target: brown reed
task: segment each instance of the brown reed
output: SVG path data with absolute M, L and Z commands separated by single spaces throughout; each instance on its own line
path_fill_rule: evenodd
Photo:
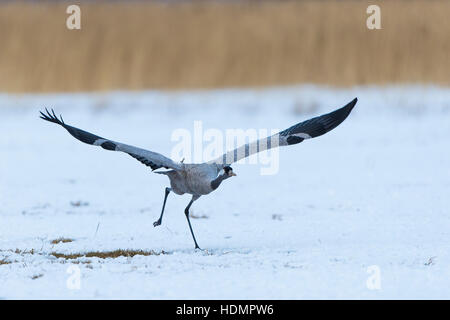
M 65 25 L 67 3 L 8 3 L 0 5 L 0 92 L 84 91 L 122 89 L 166 89 L 280 85 L 300 83 L 314 83 L 341 86 L 348 86 L 360 84 L 423 83 L 450 84 L 450 2 L 437 0 L 385 1 L 274 1 L 238 3 L 202 2 L 171 4 L 141 2 L 89 3 L 81 2 L 81 30 L 68 30 Z M 366 7 L 374 3 L 381 6 L 382 30 L 367 30 L 366 25 Z

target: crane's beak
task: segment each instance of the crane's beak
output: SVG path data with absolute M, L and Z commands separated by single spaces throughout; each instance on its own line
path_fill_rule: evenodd
M 238 176 L 233 172 L 232 173 L 231 171 L 230 176 Z

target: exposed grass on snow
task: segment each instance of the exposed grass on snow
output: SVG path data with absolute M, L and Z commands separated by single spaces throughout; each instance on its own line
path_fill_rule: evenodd
M 71 203 L 70 203 L 73 207 L 77 207 L 88 206 L 89 204 L 88 202 L 78 201 L 71 201 Z
M 157 255 L 166 254 L 168 253 L 164 251 L 158 252 L 151 250 L 152 251 L 136 250 L 131 250 L 127 249 L 127 250 L 118 249 L 113 251 L 107 251 L 103 252 L 99 251 L 92 251 L 84 253 L 72 253 L 68 254 L 62 253 L 52 252 L 51 255 L 57 258 L 61 258 L 69 260 L 70 259 L 75 259 L 83 257 L 90 258 L 94 257 L 104 259 L 108 258 L 129 257 L 133 257 L 137 255 L 148 256 L 153 255 Z
M 61 237 L 56 239 L 55 239 L 51 241 L 51 244 L 68 243 L 72 242 L 75 240 L 73 239 Z
M 36 253 L 36 251 L 34 249 L 28 250 L 27 249 L 23 250 L 19 249 L 15 249 L 14 252 L 16 254 L 24 255 L 25 254 L 30 254 L 32 255 Z M 10 251 L 12 251 L 11 249 Z
M 206 215 L 200 215 L 190 214 L 190 218 L 197 219 L 207 219 L 210 218 Z
M 14 250 L 5 250 L 8 252 L 12 252 L 21 256 L 28 255 L 38 255 L 51 256 L 62 259 L 67 260 L 73 260 L 81 258 L 100 258 L 102 259 L 124 257 L 133 257 L 138 255 L 145 256 L 149 256 L 154 255 L 156 256 L 170 254 L 163 250 L 159 252 L 153 250 L 147 251 L 143 250 L 121 249 L 110 251 L 91 251 L 83 253 L 68 253 L 50 252 L 52 253 L 39 252 L 33 249 L 27 250 L 16 249 Z M 74 240 L 68 239 L 60 238 L 52 241 L 52 244 L 72 242 Z M 13 263 L 5 258 L 0 259 L 0 265 Z M 71 261 L 71 263 L 77 263 L 90 264 L 92 261 L 87 260 L 83 261 Z

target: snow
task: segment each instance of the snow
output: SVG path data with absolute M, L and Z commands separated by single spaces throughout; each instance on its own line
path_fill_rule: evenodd
M 0 94 L 0 262 L 0 298 L 11 299 L 304 299 L 339 299 L 450 298 L 450 147 L 450 89 L 428 86 L 357 87 L 346 89 L 309 86 L 264 89 L 166 92 L 162 91 L 77 94 L 16 95 Z M 67 123 L 114 140 L 146 148 L 170 156 L 176 142 L 171 140 L 174 130 L 182 128 L 193 131 L 195 120 L 201 120 L 203 128 L 225 130 L 230 128 L 283 129 L 302 120 L 330 111 L 347 103 L 356 96 L 360 99 L 351 115 L 342 125 L 326 135 L 297 145 L 279 149 L 279 171 L 272 175 L 262 175 L 258 164 L 233 164 L 237 176 L 225 181 L 218 190 L 193 203 L 192 215 L 208 218 L 191 219 L 199 244 L 205 251 L 195 251 L 183 211 L 191 196 L 169 194 L 162 226 L 154 228 L 153 223 L 159 216 L 167 180 L 125 154 L 113 153 L 75 141 L 65 130 L 38 118 L 38 110 L 48 106 L 61 113 Z M 52 256 L 52 252 L 68 254 L 118 249 L 154 250 L 158 255 L 111 258 L 80 258 L 69 260 Z M 52 244 L 52 239 L 72 238 L 73 242 Z

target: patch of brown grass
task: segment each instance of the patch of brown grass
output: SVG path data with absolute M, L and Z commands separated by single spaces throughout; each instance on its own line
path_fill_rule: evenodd
M 382 30 L 367 30 L 366 25 L 366 7 L 374 1 L 324 1 L 254 1 L 249 3 L 199 2 L 170 4 L 143 2 L 81 2 L 81 30 L 68 30 L 65 26 L 67 4 L 52 2 L 35 3 L 9 2 L 0 5 L 0 91 L 23 92 L 166 88 L 176 89 L 183 88 L 278 85 L 307 82 L 342 86 L 373 83 L 430 82 L 449 85 L 450 53 L 450 1 L 440 0 L 376 1 L 381 8 Z
M 22 250 L 17 248 L 17 249 L 14 250 L 14 253 L 19 254 L 31 254 L 31 255 L 35 254 L 35 250 L 34 249 L 28 250 Z M 10 251 L 12 251 L 11 249 Z
M 99 251 L 94 251 L 83 253 L 74 253 L 66 254 L 62 253 L 52 252 L 51 255 L 57 258 L 70 259 L 75 259 L 83 257 L 90 258 L 94 257 L 104 259 L 108 258 L 129 257 L 133 257 L 137 255 L 141 255 L 146 256 L 155 255 L 168 254 L 164 251 L 158 252 L 151 250 L 152 251 L 134 250 L 127 250 L 117 249 L 119 250 L 101 252 Z
M 190 214 L 190 218 L 197 219 L 207 219 L 210 218 L 206 215 L 196 215 L 192 213 Z
M 11 263 L 11 262 L 5 259 L 0 259 L 0 265 L 12 264 Z
M 74 241 L 73 239 L 61 237 L 56 239 L 55 239 L 51 241 L 51 244 L 65 243 L 69 243 Z
M 89 202 L 77 201 L 71 201 L 70 203 L 73 207 L 77 207 L 88 206 L 89 204 Z

